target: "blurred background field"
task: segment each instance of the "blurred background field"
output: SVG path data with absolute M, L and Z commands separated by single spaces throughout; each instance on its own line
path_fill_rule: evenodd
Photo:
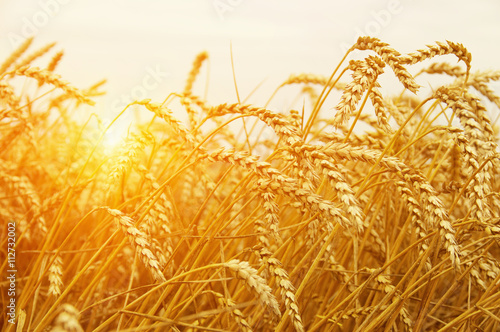
M 4 59 L 14 50 L 17 42 L 30 35 L 35 35 L 35 48 L 56 41 L 56 49 L 64 49 L 65 55 L 56 72 L 78 87 L 86 87 L 105 77 L 108 81 L 104 88 L 106 95 L 98 100 L 98 112 L 103 119 L 109 121 L 132 99 L 150 98 L 160 102 L 171 92 L 183 85 L 195 55 L 204 49 L 210 54 L 209 65 L 203 69 L 197 85 L 203 89 L 209 77 L 207 99 L 213 104 L 237 101 L 231 69 L 230 48 L 232 44 L 236 76 L 242 100 L 258 85 L 262 84 L 249 101 L 263 106 L 274 89 L 292 73 L 309 73 L 329 75 L 349 47 L 362 35 L 377 37 L 403 53 L 409 52 L 446 39 L 461 43 L 473 54 L 472 67 L 476 70 L 497 69 L 500 34 L 500 1 L 483 1 L 476 3 L 465 1 L 404 1 L 400 0 L 343 2 L 339 1 L 280 1 L 216 0 L 162 1 L 32 0 L 18 1 L 10 0 L 0 2 L 0 54 Z M 298 108 L 303 102 L 295 100 L 296 92 L 292 87 L 281 91 L 273 100 L 269 107 L 280 112 L 293 107 Z M 394 87 L 400 88 L 393 74 L 389 73 L 381 76 L 382 93 L 394 93 Z M 123 128 L 134 118 L 128 111 L 120 121 Z M 333 100 L 332 108 L 338 100 Z

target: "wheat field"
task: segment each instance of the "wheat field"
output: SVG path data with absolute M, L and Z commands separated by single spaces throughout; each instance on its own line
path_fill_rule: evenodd
M 500 71 L 473 71 L 470 54 L 463 45 L 450 41 L 437 42 L 405 55 L 376 38 L 361 36 L 328 76 L 304 73 L 294 74 L 269 94 L 271 100 L 284 91 L 296 93 L 300 108 L 277 110 L 243 101 L 214 105 L 202 97 L 200 72 L 210 57 L 206 51 L 197 55 L 184 85 L 161 100 L 137 100 L 125 107 L 115 120 L 132 110 L 150 115 L 148 122 L 131 124 L 125 139 L 111 149 L 105 140 L 115 121 L 105 125 L 92 106 L 104 91 L 103 80 L 88 88 L 77 88 L 55 73 L 64 53 L 53 51 L 53 44 L 34 50 L 30 38 L 0 65 L 0 207 L 1 233 L 3 331 L 500 331 L 500 228 L 499 119 L 500 98 L 492 83 L 500 79 Z M 15 283 L 7 278 L 11 229 L 15 227 Z M 400 87 L 383 96 L 379 76 L 391 77 Z M 429 94 L 420 92 L 430 76 L 439 76 L 447 83 L 432 87 Z M 8 288 L 15 285 L 15 313 L 9 314 Z M 88 121 L 76 121 L 75 115 L 84 113 Z M 361 60 L 352 60 L 353 51 L 362 55 Z

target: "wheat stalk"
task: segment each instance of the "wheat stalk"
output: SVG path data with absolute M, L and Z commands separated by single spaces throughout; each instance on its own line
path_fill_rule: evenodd
M 250 325 L 247 321 L 242 312 L 236 308 L 232 308 L 237 304 L 232 300 L 225 297 L 220 293 L 210 290 L 203 293 L 209 293 L 213 295 L 217 300 L 220 306 L 231 308 L 230 314 L 235 320 L 239 327 L 242 332 L 251 332 L 253 331 Z

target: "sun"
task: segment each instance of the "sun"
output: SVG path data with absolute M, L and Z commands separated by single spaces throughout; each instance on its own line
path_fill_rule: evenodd
M 131 120 L 127 117 L 120 117 L 119 115 L 114 118 L 107 117 L 103 118 L 98 113 L 92 113 L 90 117 L 94 117 L 97 121 L 89 121 L 89 128 L 85 130 L 83 138 L 91 143 L 95 150 L 100 152 L 108 156 L 112 155 L 123 144 L 132 124 Z

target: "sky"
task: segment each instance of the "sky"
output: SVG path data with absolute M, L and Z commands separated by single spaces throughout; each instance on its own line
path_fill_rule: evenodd
M 0 4 L 0 56 L 6 58 L 25 37 L 35 36 L 34 47 L 41 47 L 51 42 L 58 42 L 54 50 L 64 50 L 64 57 L 56 71 L 76 86 L 84 88 L 104 78 L 108 80 L 105 88 L 107 96 L 99 100 L 96 109 L 105 118 L 118 113 L 131 98 L 149 98 L 161 102 L 169 93 L 182 91 L 193 60 L 200 51 L 209 52 L 209 65 L 204 67 L 195 89 L 196 94 L 207 95 L 210 104 L 237 101 L 231 67 L 231 47 L 239 93 L 242 99 L 259 85 L 250 102 L 261 105 L 267 100 L 277 86 L 291 74 L 311 73 L 329 76 L 344 54 L 360 35 L 376 36 L 402 53 L 411 52 L 438 41 L 450 40 L 464 44 L 473 55 L 472 70 L 499 69 L 500 21 L 500 1 L 413 1 L 395 0 L 371 1 L 221 0 L 187 0 L 181 1 L 159 0 L 2 0 Z M 277 95 L 270 107 L 282 112 L 290 107 L 293 97 L 284 93 Z M 389 88 L 399 83 L 390 73 L 385 74 Z M 50 56 L 41 62 L 42 66 L 50 60 Z M 418 84 L 425 85 L 425 79 Z

